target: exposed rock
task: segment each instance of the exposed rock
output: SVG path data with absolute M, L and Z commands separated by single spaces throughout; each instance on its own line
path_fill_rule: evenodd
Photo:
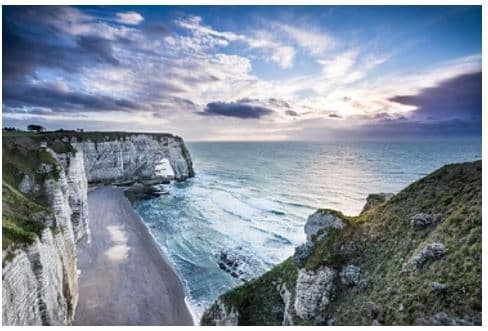
M 19 190 L 23 193 L 27 193 L 32 192 L 36 184 L 34 177 L 30 176 L 26 174 L 23 178 L 19 185 Z
M 358 266 L 352 265 L 348 265 L 343 268 L 339 274 L 341 281 L 341 283 L 348 286 L 352 286 L 357 285 L 360 283 L 361 279 L 361 270 Z
M 202 318 L 201 325 L 225 326 L 237 326 L 239 322 L 239 313 L 235 307 L 226 305 L 221 299 L 218 299 L 214 305 L 212 306 L 210 310 L 205 312 Z
M 278 286 L 278 290 L 283 301 L 285 305 L 283 316 L 282 324 L 283 326 L 294 325 L 293 320 L 293 316 L 291 310 L 293 309 L 291 305 L 291 302 L 292 296 L 291 292 L 287 289 L 286 284 L 282 283 Z
M 253 257 L 251 252 L 247 252 L 244 248 L 239 246 L 232 250 L 225 252 L 220 252 L 218 259 L 219 260 L 218 264 L 220 269 L 228 273 L 233 277 L 242 281 L 247 281 L 253 274 L 253 270 L 258 270 L 264 268 L 260 261 L 259 261 Z
M 136 201 L 142 200 L 146 200 L 158 197 L 162 194 L 155 188 L 151 186 L 147 186 L 141 185 L 142 186 L 135 185 L 124 191 L 124 192 L 128 199 L 133 203 Z
M 76 264 L 76 239 L 86 235 L 88 230 L 85 217 L 86 205 L 81 204 L 84 211 L 73 215 L 74 202 L 84 201 L 86 197 L 86 178 L 84 184 L 78 185 L 74 189 L 75 183 L 67 181 L 67 173 L 79 177 L 83 183 L 84 168 L 78 166 L 75 160 L 66 168 L 61 164 L 58 180 L 48 179 L 44 184 L 44 189 L 53 212 L 54 220 L 50 221 L 56 230 L 46 228 L 38 239 L 31 245 L 16 251 L 13 259 L 5 264 L 3 271 L 3 277 L 2 320 L 4 325 L 66 325 L 71 323 L 78 298 L 78 280 Z M 56 153 L 49 151 L 56 157 Z M 81 169 L 81 173 L 76 172 Z
M 441 243 L 434 242 L 426 245 L 418 254 L 414 256 L 410 259 L 409 264 L 415 269 L 421 269 L 427 261 L 431 260 L 435 260 L 440 258 L 447 254 L 448 250 L 445 246 Z
M 41 174 L 45 174 L 49 173 L 53 170 L 53 166 L 49 164 L 43 163 L 41 163 L 38 168 L 37 171 L 37 172 Z
M 448 286 L 444 284 L 436 282 L 432 282 L 431 284 L 431 288 L 433 292 L 441 294 L 446 294 L 448 291 Z
M 157 178 L 183 180 L 194 175 L 191 158 L 182 139 L 172 135 L 159 136 L 147 134 L 129 134 L 123 138 L 101 141 L 93 141 L 89 140 L 77 141 L 73 138 L 72 143 L 76 149 L 84 151 L 85 165 L 88 182 L 108 182 Z
M 418 230 L 423 229 L 432 223 L 432 218 L 433 217 L 428 214 L 424 213 L 419 213 L 414 215 L 410 221 L 410 225 L 411 224 L 413 228 Z
M 295 248 L 295 252 L 293 257 L 296 265 L 301 268 L 306 259 L 312 254 L 314 246 L 315 246 L 313 242 L 309 241 L 308 241 L 303 244 Z
M 319 323 L 326 321 L 326 310 L 331 301 L 331 296 L 334 289 L 334 280 L 337 274 L 335 270 L 326 266 L 324 266 L 316 271 L 308 271 L 304 269 L 299 269 L 295 292 L 295 296 L 294 309 L 296 313 L 301 319 L 314 320 Z
M 367 198 L 366 199 L 366 203 L 363 208 L 361 212 L 362 213 L 368 210 L 377 206 L 378 205 L 387 201 L 393 197 L 393 193 L 378 193 L 374 194 L 369 194 Z
M 323 238 L 327 236 L 330 229 L 342 229 L 344 225 L 342 219 L 336 214 L 327 210 L 320 210 L 309 216 L 305 225 L 305 232 L 307 236 L 307 240 L 311 241 L 314 236 L 320 233 L 320 237 Z

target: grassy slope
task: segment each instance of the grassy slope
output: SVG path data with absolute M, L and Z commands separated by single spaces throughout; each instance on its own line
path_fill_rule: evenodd
M 336 231 L 316 245 L 313 253 L 304 264 L 306 269 L 315 269 L 325 264 L 339 269 L 346 264 L 360 265 L 363 274 L 370 281 L 367 291 L 360 291 L 355 287 L 339 287 L 329 313 L 330 318 L 335 318 L 337 325 L 370 325 L 372 321 L 368 307 L 374 303 L 383 313 L 377 318 L 383 323 L 390 325 L 414 324 L 418 318 L 428 318 L 441 311 L 455 317 L 464 318 L 475 316 L 481 308 L 481 161 L 470 163 L 449 165 L 414 183 L 388 201 L 355 217 L 344 217 L 347 224 L 343 231 Z M 238 308 L 241 324 L 250 325 L 281 324 L 283 303 L 276 289 L 276 283 L 281 279 L 286 279 L 288 289 L 293 289 L 296 280 L 297 270 L 293 260 L 289 259 L 262 276 L 223 295 L 221 300 Z M 436 241 L 442 242 L 449 250 L 448 254 L 440 260 L 429 262 L 419 271 L 402 272 L 402 265 L 426 244 Z M 414 230 L 409 223 L 410 218 L 418 212 L 425 212 L 440 217 L 440 222 L 423 230 Z M 431 291 L 431 285 L 434 281 L 446 284 L 449 288 L 448 294 L 436 294 Z M 201 324 L 211 324 L 214 305 L 204 317 Z M 357 249 L 344 251 L 345 244 L 351 246 L 351 242 Z M 314 322 L 296 320 L 297 324 L 311 324 Z
M 44 181 L 50 178 L 55 180 L 59 176 L 56 160 L 44 149 L 39 148 L 41 141 L 45 141 L 38 134 L 22 132 L 4 132 L 2 143 L 3 152 L 2 159 L 3 172 L 2 177 L 2 248 L 7 260 L 12 257 L 12 253 L 17 247 L 29 244 L 38 236 L 45 227 L 39 220 L 43 215 L 49 215 L 53 212 L 48 208 L 47 199 L 42 188 Z M 22 180 L 27 175 L 32 178 L 41 188 L 38 192 L 27 195 L 19 191 L 19 186 Z M 62 142 L 52 140 L 48 146 L 60 152 L 74 151 L 70 145 Z M 52 166 L 52 170 L 47 173 L 41 173 L 37 170 L 41 164 L 47 164 Z

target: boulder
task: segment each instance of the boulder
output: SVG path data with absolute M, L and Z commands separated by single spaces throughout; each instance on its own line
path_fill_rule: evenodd
M 410 221 L 410 225 L 411 224 L 413 228 L 418 230 L 423 229 L 431 224 L 433 219 L 431 215 L 424 213 L 419 213 L 414 215 Z
M 295 252 L 293 256 L 295 263 L 299 268 L 302 267 L 305 261 L 312 253 L 315 246 L 313 242 L 309 241 L 308 241 L 303 244 L 295 248 Z
M 436 242 L 426 245 L 417 255 L 415 255 L 410 259 L 409 264 L 415 269 L 421 269 L 427 261 L 439 259 L 443 257 L 448 251 L 444 244 Z
M 218 264 L 220 269 L 226 272 L 233 277 L 239 280 L 244 282 L 250 279 L 253 275 L 253 270 L 261 270 L 265 267 L 260 261 L 253 256 L 252 252 L 249 251 L 240 246 L 234 248 L 227 251 L 221 251 L 218 256 Z
M 312 241 L 312 238 L 318 234 L 320 234 L 321 239 L 327 236 L 330 229 L 342 229 L 344 225 L 343 221 L 338 214 L 328 210 L 320 210 L 309 216 L 305 225 L 305 231 L 308 241 Z
M 341 281 L 341 283 L 348 286 L 352 286 L 357 285 L 360 283 L 361 279 L 361 270 L 358 266 L 352 265 L 348 265 L 343 268 L 339 274 Z

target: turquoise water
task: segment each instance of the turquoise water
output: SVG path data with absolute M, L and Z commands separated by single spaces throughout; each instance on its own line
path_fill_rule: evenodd
M 204 307 L 228 289 L 251 277 L 258 275 L 293 254 L 294 247 L 306 240 L 303 229 L 307 216 L 319 208 L 331 208 L 340 210 L 347 214 L 358 214 L 364 204 L 367 194 L 375 192 L 397 192 L 413 181 L 418 179 L 445 164 L 481 159 L 481 141 L 476 141 L 438 143 L 305 143 L 301 142 L 231 143 L 188 143 L 197 176 L 185 182 L 172 184 L 169 189 L 170 195 L 136 203 L 136 208 L 159 244 L 173 263 L 185 284 L 189 300 L 195 313 L 199 315 Z M 238 265 L 238 272 L 232 274 L 221 269 L 222 256 L 231 257 Z

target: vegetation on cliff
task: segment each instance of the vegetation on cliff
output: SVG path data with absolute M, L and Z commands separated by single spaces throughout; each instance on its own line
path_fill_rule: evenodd
M 307 245 L 307 250 L 304 258 L 290 258 L 260 277 L 230 291 L 220 297 L 218 302 L 207 310 L 201 321 L 203 325 L 222 323 L 222 308 L 237 311 L 239 325 L 280 325 L 284 323 L 300 325 L 326 324 L 347 325 L 368 325 L 375 324 L 398 325 L 427 324 L 481 324 L 481 161 L 469 163 L 448 165 L 412 184 L 391 198 L 365 209 L 359 216 L 351 217 L 332 210 L 319 210 L 322 215 L 340 218 L 344 225 L 341 229 L 329 228 L 325 236 L 319 231 Z M 303 308 L 296 302 L 298 277 L 300 273 L 313 275 L 324 269 L 331 271 L 333 289 L 327 298 L 318 297 L 322 304 L 309 303 L 316 309 L 310 318 L 301 318 L 294 308 Z M 290 293 L 288 303 L 282 294 L 284 286 Z M 320 286 L 305 284 L 316 292 L 321 290 Z M 308 301 L 313 301 L 317 293 L 311 293 Z
M 30 244 L 35 240 L 46 226 L 46 220 L 52 217 L 52 211 L 48 206 L 42 185 L 46 179 L 57 179 L 59 175 L 57 162 L 45 148 L 40 148 L 40 141 L 35 133 L 21 132 L 4 132 L 2 144 L 3 151 L 2 160 L 3 171 L 2 176 L 2 248 L 4 259 L 4 263 L 13 257 L 14 250 L 19 247 Z M 20 189 L 24 184 L 38 187 L 27 194 Z

